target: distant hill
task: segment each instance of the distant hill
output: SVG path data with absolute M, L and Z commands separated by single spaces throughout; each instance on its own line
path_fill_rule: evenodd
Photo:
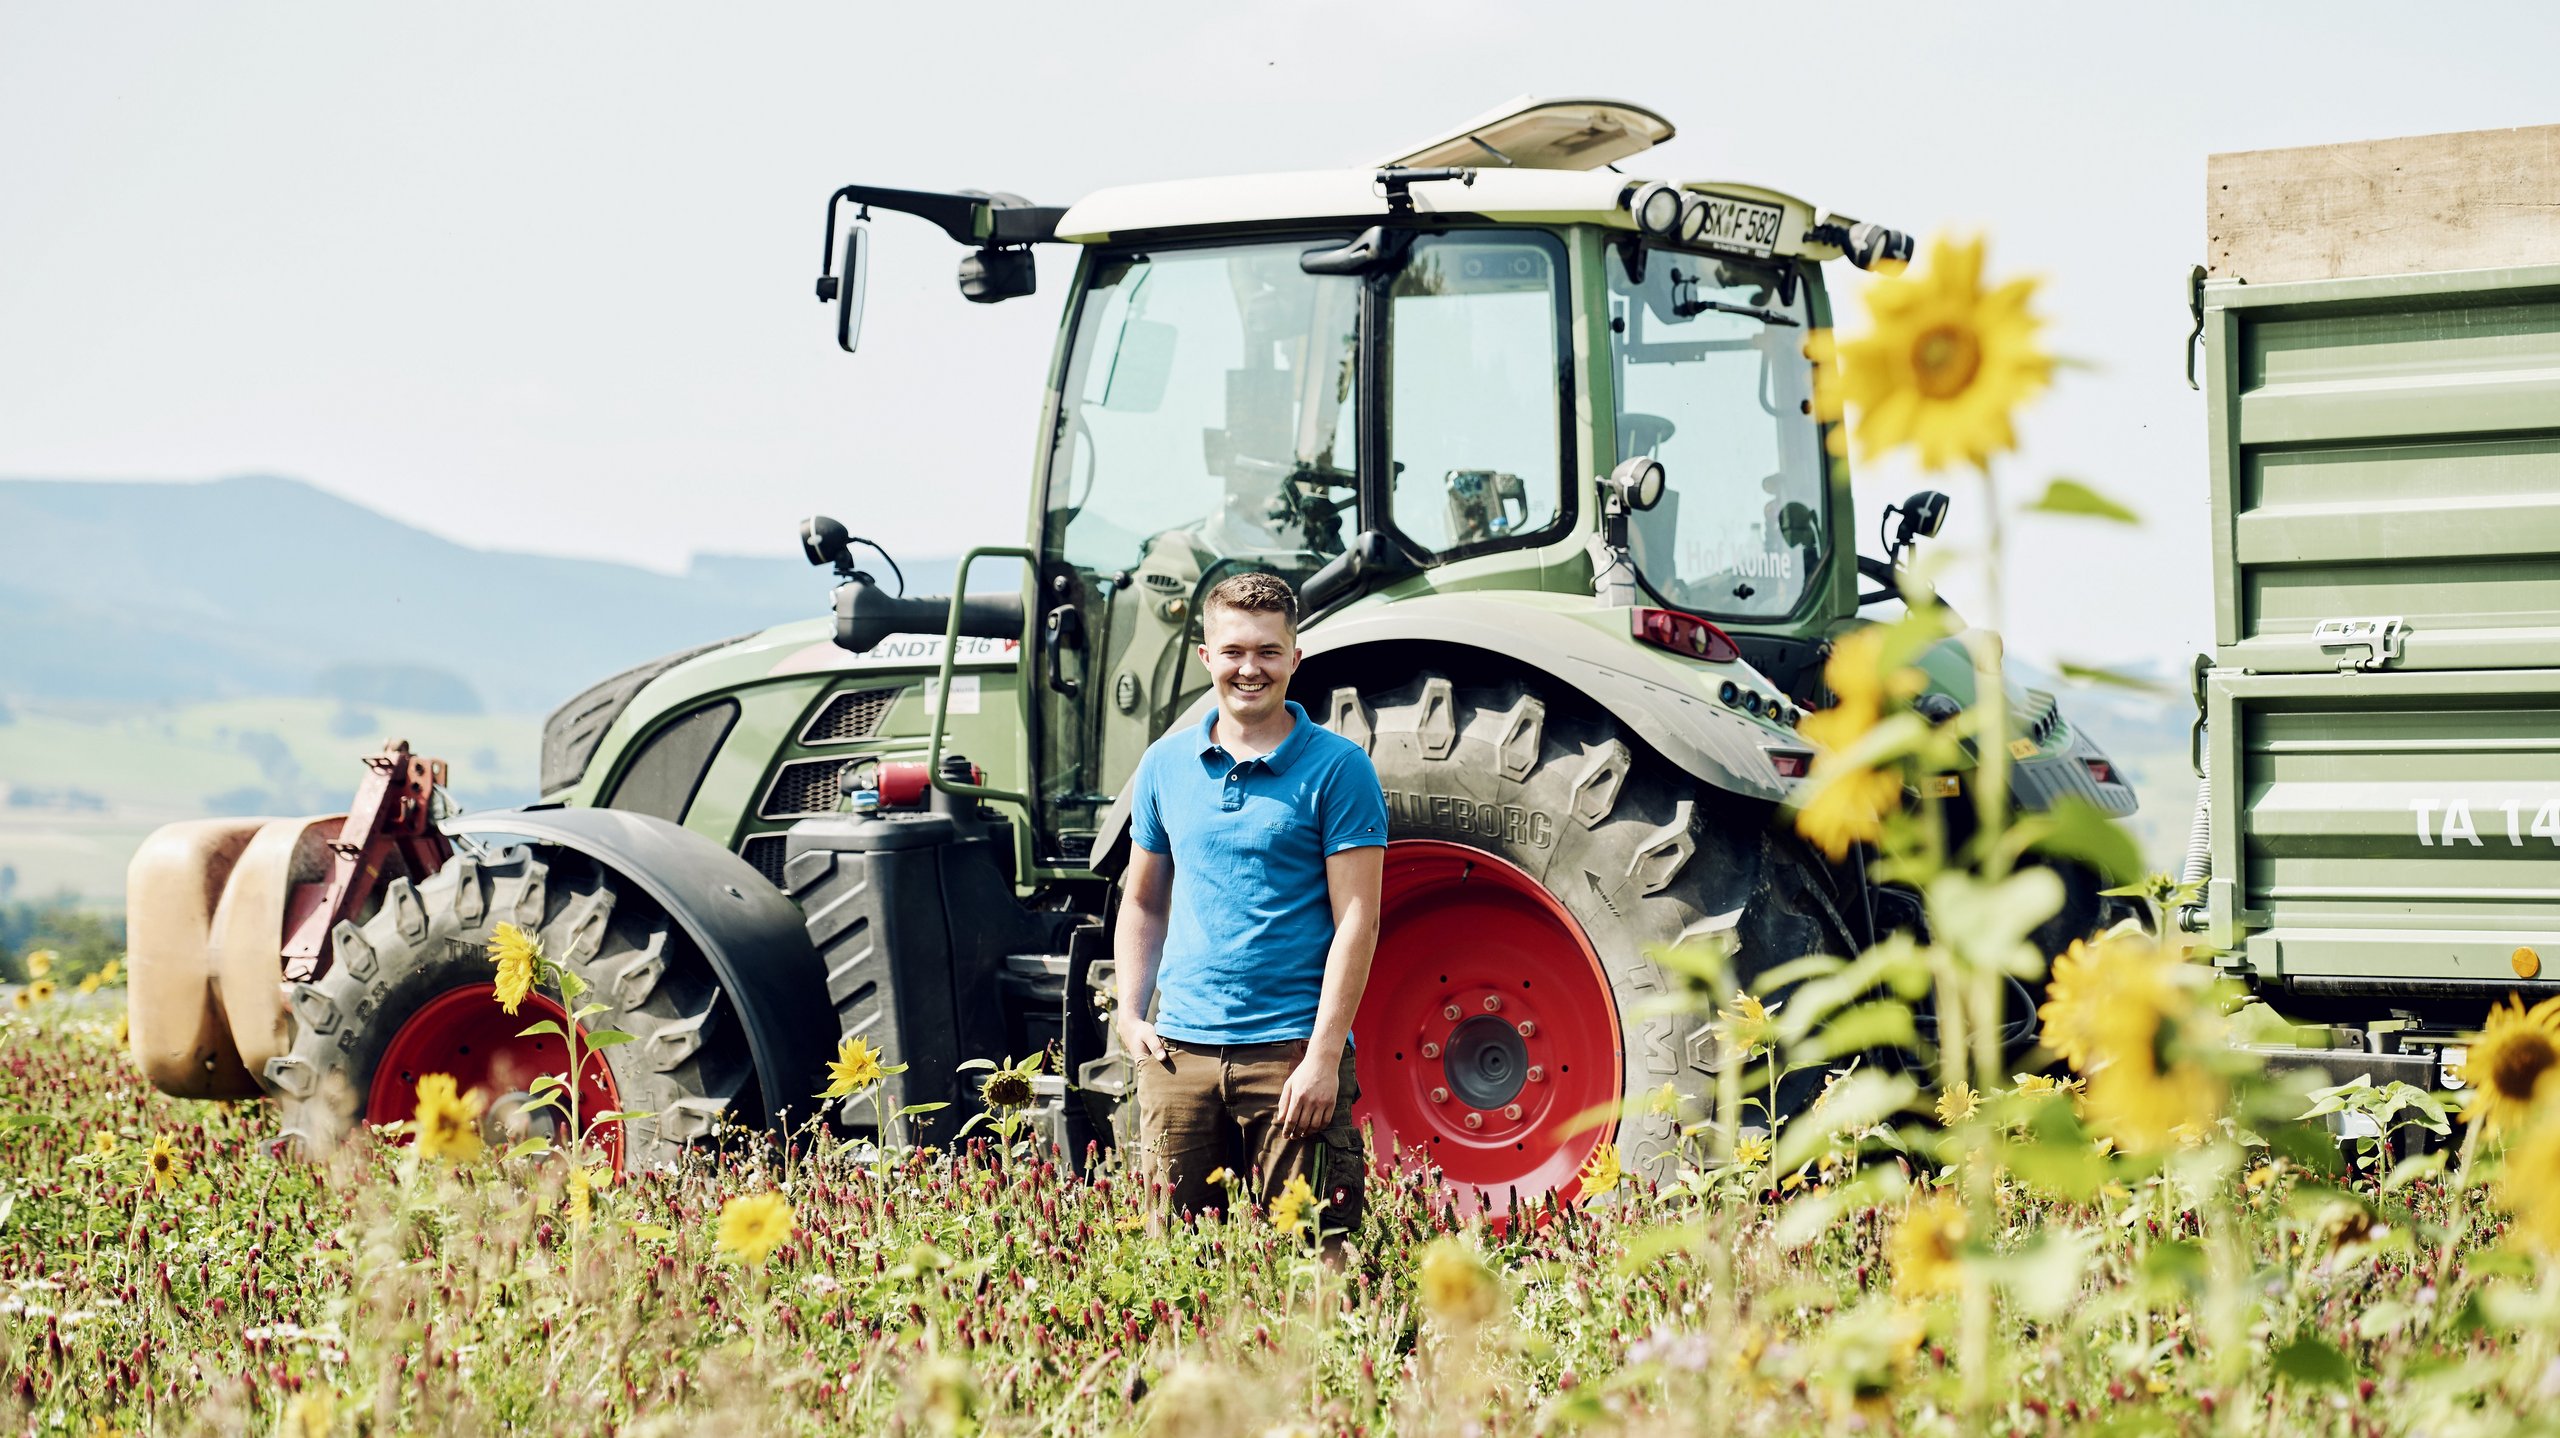
M 667 575 L 629 564 L 477 549 L 449 541 L 291 478 L 246 476 L 194 483 L 116 483 L 0 479 L 0 698 L 156 703 L 297 694 L 452 712 L 543 713 L 593 680 L 665 652 L 826 610 L 830 578 L 805 566 L 789 544 L 791 516 L 778 516 L 772 556 L 698 556 L 687 575 Z

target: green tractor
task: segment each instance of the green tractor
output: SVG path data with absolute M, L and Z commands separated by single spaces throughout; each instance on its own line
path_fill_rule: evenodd
M 1048 1050 L 1040 1118 L 1071 1153 L 1129 1132 L 1133 1077 L 1108 1021 L 1115 880 L 1127 853 L 1123 792 L 1146 745 L 1205 711 L 1198 610 L 1208 587 L 1244 569 L 1291 579 L 1308 614 L 1293 698 L 1372 755 L 1392 809 L 1381 938 L 1356 1027 L 1362 1117 L 1381 1159 L 1418 1155 L 1490 1207 L 1561 1192 L 1602 1141 L 1631 1169 L 1666 1173 L 1675 1124 L 1639 1100 L 1616 1125 L 1576 1129 L 1577 1115 L 1674 1086 L 1702 1092 L 1719 1057 L 1703 1019 L 1654 1003 L 1678 987 L 1653 956 L 1679 943 L 1715 944 L 1742 977 L 1812 951 L 1848 952 L 1921 917 L 1915 898 L 1808 850 L 1784 815 L 1815 754 L 1796 724 L 1821 704 L 1828 641 L 1896 594 L 1898 562 L 1945 519 L 1943 495 L 1906 500 L 1877 558 L 1857 554 L 1849 476 L 1814 416 L 1806 338 L 1832 322 L 1821 266 L 1907 257 L 1909 238 L 1753 185 L 1633 179 L 1616 167 L 1673 133 L 1642 107 L 1585 100 L 1519 103 L 1371 167 L 1111 188 L 1061 210 L 998 195 L 845 187 L 828 200 L 824 299 L 844 350 L 857 346 L 873 212 L 920 216 L 966 247 L 958 282 L 976 303 L 1032 294 L 1035 245 L 1078 252 L 1034 457 L 1029 542 L 969 550 L 947 598 L 904 597 L 894 564 L 824 516 L 802 526 L 809 558 L 836 571 L 832 614 L 671 656 L 600 683 L 556 712 L 543 735 L 543 800 L 522 810 L 436 818 L 432 780 L 392 753 L 346 819 L 179 825 L 136 860 L 136 1048 L 166 1085 L 279 1099 L 287 1131 L 311 1141 L 408 1116 L 418 1075 L 449 1071 L 502 1112 L 560 1058 L 495 1014 L 483 945 L 502 919 L 538 932 L 634 1041 L 606 1051 L 588 1101 L 651 1115 L 623 1125 L 621 1161 L 658 1164 L 727 1127 L 806 1119 L 838 1041 L 861 1036 L 897 1064 L 884 1105 L 971 1108 L 964 1061 Z M 2134 793 L 2045 693 L 2012 693 L 2015 802 L 2039 810 L 2071 795 L 2126 814 Z M 1972 698 L 1970 660 L 1931 655 L 1932 711 L 1951 716 Z M 2095 925 L 2098 884 L 2077 874 L 2062 929 Z M 1011 593 L 968 595 L 1000 563 L 1019 574 Z M 867 1101 L 831 1117 L 869 1128 Z

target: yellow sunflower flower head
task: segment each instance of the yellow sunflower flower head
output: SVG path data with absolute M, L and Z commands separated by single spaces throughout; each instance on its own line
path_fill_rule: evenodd
M 2552 1255 L 2560 1255 L 2560 1125 L 2547 1121 L 2535 1123 L 2506 1153 L 2493 1193 L 2499 1204 L 2515 1216 L 2515 1235 L 2526 1245 Z
M 831 1101 L 854 1096 L 882 1081 L 884 1074 L 879 1055 L 864 1038 L 854 1037 L 843 1040 L 835 1059 L 829 1062 L 830 1083 L 820 1096 Z
M 52 950 L 33 950 L 25 956 L 25 965 L 28 976 L 32 979 L 46 978 L 50 973 L 57 957 Z
M 123 976 L 121 959 L 110 959 L 98 973 L 103 984 L 110 986 L 117 984 Z
M 2547 1000 L 2527 1010 L 2519 999 L 2492 1009 L 2482 1032 L 2470 1041 L 2458 1075 L 2472 1093 L 2463 1113 L 2464 1121 L 2492 1132 L 2517 1126 L 2532 1113 L 2555 1069 L 2560 1069 L 2560 1002 Z
M 496 969 L 494 984 L 497 999 L 507 1014 L 514 1015 L 533 986 L 537 962 L 542 956 L 539 938 L 511 923 L 501 923 L 496 928 L 488 947 L 488 953 Z
M 40 1004 L 48 1002 L 54 998 L 57 992 L 56 986 L 51 979 L 37 979 L 28 987 L 27 991 L 33 1003 Z
M 732 1254 L 760 1268 L 793 1231 L 795 1210 L 779 1193 L 769 1192 L 726 1199 L 719 1215 L 716 1245 L 719 1251 Z
M 1502 1281 L 1469 1243 L 1455 1235 L 1445 1234 L 1425 1245 L 1416 1264 L 1416 1283 L 1422 1308 L 1436 1321 L 1448 1329 L 1474 1329 L 1498 1317 L 1506 1301 Z
M 1916 449 L 1922 466 L 1934 471 L 1962 463 L 1983 468 L 1996 453 L 2015 447 L 2012 413 L 2049 383 L 2053 361 L 2036 344 L 2041 321 L 2030 309 L 2037 281 L 2023 278 L 1988 287 L 1983 278 L 1984 242 L 1940 237 L 1932 241 L 1926 265 L 1903 276 L 1878 278 L 1864 292 L 1871 325 L 1869 333 L 1846 341 L 1820 336 L 1806 347 L 1816 364 L 1816 412 L 1827 421 L 1855 411 L 1855 439 L 1862 459 L 1909 447 Z
M 1969 1234 L 1969 1220 L 1961 1200 L 1952 1195 L 1940 1193 L 1920 1198 L 1909 1207 L 1889 1239 L 1889 1261 L 1895 1293 L 1904 1300 L 1917 1300 L 1956 1290 L 1961 1286 L 1965 1257 L 1962 1249 Z
M 460 1162 L 476 1158 L 482 1151 L 483 1141 L 478 1122 L 482 1106 L 480 1094 L 462 1095 L 452 1075 L 432 1073 L 422 1076 L 417 1085 L 415 1114 L 412 1125 L 417 1148 L 425 1157 Z
M 2159 1011 L 2178 1008 L 2171 978 L 2179 961 L 2176 955 L 2135 934 L 2072 941 L 2065 953 L 2056 957 L 2050 969 L 2046 1002 L 2039 1007 L 2043 1043 L 2079 1072 L 2088 1074 L 2096 1061 L 2100 1034 L 2128 1003 Z
M 1973 1117 L 1979 1107 L 1979 1094 L 1960 1080 L 1942 1092 L 1935 1102 L 1935 1113 L 1941 1124 L 1953 1125 Z
M 165 1192 L 179 1181 L 187 1170 L 186 1162 L 164 1136 L 156 1136 L 145 1157 L 145 1186 L 156 1192 Z
M 1734 1162 L 1743 1169 L 1756 1168 L 1770 1161 L 1773 1150 L 1771 1142 L 1766 1136 L 1753 1135 L 1742 1139 L 1735 1145 Z
M 1817 759 L 1813 776 L 1816 787 L 1795 814 L 1796 830 L 1834 862 L 1842 861 L 1857 844 L 1874 842 L 1881 837 L 1885 815 L 1900 808 L 1903 786 L 1899 775 L 1892 770 L 1868 768 L 1833 769 Z
M 1605 1142 L 1596 1146 L 1577 1174 L 1580 1181 L 1580 1195 L 1587 1199 L 1607 1194 L 1620 1186 L 1624 1176 L 1617 1145 Z
M 1316 1223 L 1317 1199 L 1307 1179 L 1302 1174 L 1290 1178 L 1272 1202 L 1269 1217 L 1274 1228 L 1292 1238 L 1299 1238 L 1312 1231 Z
M 120 1138 L 113 1130 L 97 1130 L 92 1137 L 90 1151 L 93 1155 L 102 1157 L 113 1155 L 120 1150 Z

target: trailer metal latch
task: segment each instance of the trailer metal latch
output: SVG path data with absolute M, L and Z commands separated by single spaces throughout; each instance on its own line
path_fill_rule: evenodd
M 2402 643 L 2405 638 L 2402 616 L 2332 618 L 2318 623 L 2313 632 L 2313 641 L 2325 651 L 2336 651 L 2338 672 L 2372 671 L 2402 658 Z M 2361 657 L 2350 651 L 2362 649 Z

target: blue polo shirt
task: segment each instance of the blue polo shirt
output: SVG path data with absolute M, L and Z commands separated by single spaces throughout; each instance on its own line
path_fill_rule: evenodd
M 1334 926 L 1324 861 L 1335 852 L 1388 842 L 1383 790 L 1368 755 L 1355 743 L 1316 724 L 1297 703 L 1288 701 L 1294 728 L 1273 753 L 1240 762 L 1215 740 L 1216 710 L 1198 726 L 1171 731 L 1151 746 L 1138 765 L 1129 827 L 1134 844 L 1174 860 L 1171 905 L 1159 979 L 1158 1032 L 1177 1041 L 1224 1045 L 1303 1039 L 1312 1036 Z

